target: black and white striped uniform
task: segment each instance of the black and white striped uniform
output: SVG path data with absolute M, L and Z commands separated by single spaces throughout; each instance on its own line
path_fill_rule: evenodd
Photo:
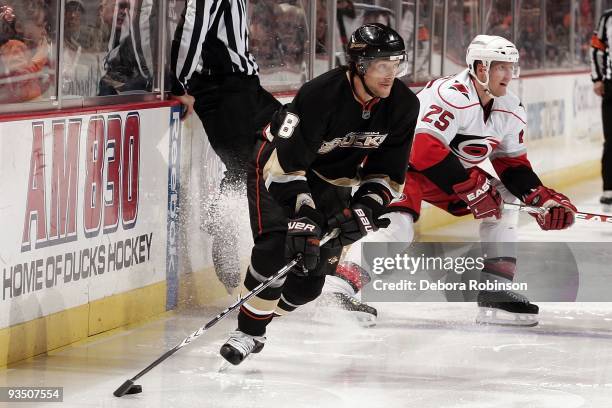
M 222 186 L 226 184 L 244 183 L 246 179 L 246 167 L 257 135 L 268 122 L 273 113 L 281 104 L 260 85 L 258 73 L 259 69 L 254 57 L 249 50 L 249 36 L 246 0 L 187 0 L 182 14 L 175 31 L 171 54 L 172 94 L 181 96 L 186 92 L 195 97 L 194 108 L 203 124 L 210 144 L 227 168 Z
M 602 15 L 592 37 L 591 44 L 591 66 L 592 70 L 591 75 L 593 81 L 612 80 L 612 60 L 610 57 L 610 47 L 612 40 L 612 9 L 607 9 Z
M 246 5 L 246 0 L 188 0 L 176 30 L 171 51 L 171 70 L 173 75 L 172 92 L 179 95 L 184 93 L 186 80 L 187 82 L 195 71 L 215 74 L 242 73 L 249 75 L 258 75 L 258 66 L 249 50 L 249 38 Z
M 591 41 L 592 53 L 592 79 L 594 82 L 603 81 L 602 113 L 602 119 L 604 138 L 602 161 L 602 168 L 603 190 L 607 192 L 612 191 L 612 61 L 610 54 L 610 48 L 612 41 L 612 9 L 608 9 L 602 15 L 600 19 Z
M 280 108 L 280 104 L 259 82 L 258 67 L 253 56 L 249 51 L 246 0 L 187 0 L 185 7 L 176 29 L 171 52 L 172 94 L 181 96 L 186 92 L 195 98 L 194 109 L 202 123 L 210 145 L 226 167 L 220 187 L 220 194 L 236 191 L 245 190 L 248 166 L 257 136 L 269 122 L 274 111 Z M 213 238 L 213 260 L 217 274 L 229 290 L 239 282 L 240 272 L 239 262 L 226 261 L 236 258 L 238 235 L 237 223 L 233 222 L 236 214 L 229 214 L 216 204 L 224 200 L 211 200 L 213 204 L 209 210 L 211 222 L 207 229 Z

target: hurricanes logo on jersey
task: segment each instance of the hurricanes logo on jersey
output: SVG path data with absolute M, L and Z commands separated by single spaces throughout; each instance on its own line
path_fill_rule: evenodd
M 469 135 L 457 134 L 451 142 L 449 146 L 452 152 L 461 159 L 471 164 L 478 164 L 487 158 L 493 151 L 499 143 L 494 137 L 481 137 L 473 135 Z
M 451 85 L 450 88 L 455 90 L 459 92 L 463 95 L 469 100 L 469 91 L 466 86 L 457 81 Z

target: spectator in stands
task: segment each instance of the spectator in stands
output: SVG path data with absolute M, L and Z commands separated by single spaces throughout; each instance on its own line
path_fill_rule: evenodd
M 521 68 L 530 69 L 539 67 L 542 59 L 542 39 L 538 30 L 535 29 L 533 25 L 527 25 L 521 30 L 519 42 L 521 46 L 519 50 L 521 61 Z
M 40 98 L 49 87 L 52 78 L 49 72 L 50 62 L 50 47 L 46 33 L 46 21 L 44 17 L 44 11 L 32 13 L 30 7 L 30 2 L 26 2 L 17 9 L 7 6 L 0 8 L 0 22 L 2 35 L 0 39 L 0 103 L 12 103 L 30 101 Z
M 249 27 L 250 35 L 250 49 L 256 58 L 261 69 L 263 70 L 268 67 L 274 67 L 280 65 L 280 52 L 278 44 L 277 28 L 276 15 L 274 5 L 267 1 L 263 0 L 255 0 L 250 3 L 249 13 L 250 15 L 250 23 Z
M 81 17 L 85 10 L 82 0 L 67 0 L 65 6 L 65 12 L 63 61 L 62 82 L 62 91 L 66 94 L 79 95 L 76 85 L 76 71 L 79 64 L 82 52 L 82 47 L 80 42 L 81 32 Z
M 365 10 L 363 17 L 363 24 L 374 23 L 380 23 L 391 27 L 391 19 L 392 11 L 388 8 L 377 6 L 371 6 Z
M 303 62 L 305 44 L 306 40 L 306 21 L 303 9 L 297 6 L 286 3 L 280 3 L 275 8 L 275 18 L 278 35 L 278 44 L 283 65 L 298 66 Z
M 589 0 L 584 0 L 580 2 L 577 29 L 576 27 L 575 43 L 575 47 L 579 61 L 578 62 L 582 64 L 590 64 L 590 41 L 592 33 L 592 27 L 594 26 L 593 19 L 593 7 Z
M 570 61 L 569 56 L 569 35 L 570 17 L 569 12 L 565 12 L 564 8 L 560 7 L 557 9 L 547 10 L 547 18 L 545 46 L 546 53 L 544 65 L 550 67 L 558 67 L 564 65 L 568 65 Z
M 337 5 L 337 19 L 340 44 L 341 42 L 343 50 L 346 54 L 346 49 L 350 34 L 355 30 L 347 26 L 347 21 L 353 21 L 356 16 L 356 12 L 354 3 L 350 0 L 338 0 Z
M 142 0 L 134 2 L 137 6 L 136 10 L 132 10 L 133 0 L 101 0 L 99 27 L 100 31 L 94 44 L 94 49 L 106 52 L 103 61 L 104 72 L 99 85 L 99 96 L 115 95 L 127 92 L 142 91 L 150 91 L 152 87 L 152 75 L 150 68 L 142 51 L 147 47 L 151 47 L 149 33 L 141 33 L 134 26 L 140 21 L 132 16 L 134 12 L 139 13 L 141 8 L 152 9 L 153 0 Z
M 491 11 L 490 24 L 491 28 L 487 32 L 488 36 L 489 35 L 501 36 L 505 38 L 512 38 L 512 17 L 511 10 L 504 8 L 502 9 L 494 9 Z
M 16 37 L 15 24 L 15 16 L 13 8 L 7 5 L 0 7 L 0 41 L 5 42 Z
M 326 0 L 317 0 L 316 21 L 316 40 L 315 53 L 318 55 L 327 53 L 327 37 L 326 39 L 328 26 L 327 17 L 327 6 Z
M 405 42 L 407 55 L 407 60 L 411 65 L 414 55 L 414 49 L 413 45 L 414 39 L 413 35 L 414 33 L 414 13 L 411 7 L 404 7 L 401 20 L 399 26 L 399 33 Z

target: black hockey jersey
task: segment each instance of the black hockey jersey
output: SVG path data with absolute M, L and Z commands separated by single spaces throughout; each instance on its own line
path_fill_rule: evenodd
M 346 72 L 346 66 L 332 70 L 303 85 L 287 109 L 284 119 L 278 130 L 273 131 L 274 135 L 263 170 L 266 188 L 281 205 L 288 205 L 299 193 L 309 193 L 308 177 L 318 177 L 332 184 L 342 186 L 352 186 L 378 182 L 377 188 L 386 192 L 389 200 L 401 193 L 405 177 L 408 156 L 419 111 L 419 101 L 413 92 L 396 78 L 388 98 L 374 98 L 364 106 L 355 99 Z

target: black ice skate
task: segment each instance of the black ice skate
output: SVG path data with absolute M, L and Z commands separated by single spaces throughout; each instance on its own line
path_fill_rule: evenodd
M 478 305 L 480 310 L 476 320 L 477 323 L 482 324 L 520 326 L 536 326 L 538 323 L 537 317 L 539 310 L 538 306 L 530 303 L 526 297 L 520 294 L 510 291 L 480 291 L 477 298 Z
M 605 195 L 600 198 L 600 203 L 602 204 L 602 208 L 603 212 L 609 213 L 612 212 L 612 196 L 609 196 Z
M 323 292 L 319 298 L 317 304 L 318 307 L 330 307 L 339 308 L 353 313 L 355 317 L 362 326 L 369 327 L 376 325 L 377 314 L 377 310 L 373 307 L 356 299 L 356 298 L 340 292 Z
M 252 336 L 237 330 L 230 333 L 230 337 L 220 349 L 220 353 L 226 361 L 234 365 L 238 365 L 247 357 L 252 353 L 258 353 L 263 349 L 266 338 L 263 336 Z

